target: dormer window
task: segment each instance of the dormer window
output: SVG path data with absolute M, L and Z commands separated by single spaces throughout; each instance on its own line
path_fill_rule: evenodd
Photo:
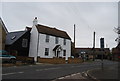
M 12 40 L 16 38 L 16 36 L 14 36 L 10 39 Z

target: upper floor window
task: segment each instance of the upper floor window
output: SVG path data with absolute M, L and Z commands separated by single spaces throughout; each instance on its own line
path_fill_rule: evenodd
M 55 44 L 58 44 L 59 42 L 59 38 L 57 37 L 55 37 Z
M 49 54 L 49 48 L 45 48 L 45 56 L 48 56 Z
M 49 42 L 49 35 L 46 35 L 46 42 Z
M 27 47 L 28 43 L 28 39 L 23 39 L 22 42 L 22 47 Z
M 63 44 L 64 45 L 66 45 L 66 39 L 64 37 Z

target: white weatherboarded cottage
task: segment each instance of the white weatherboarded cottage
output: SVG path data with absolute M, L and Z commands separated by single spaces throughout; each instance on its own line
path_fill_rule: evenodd
M 33 26 L 31 32 L 30 47 L 29 53 L 29 57 L 34 57 L 34 60 L 37 61 L 37 57 L 44 58 L 48 58 L 59 57 L 57 58 L 61 57 L 65 57 L 67 58 L 71 56 L 71 39 L 65 31 L 62 31 L 55 28 L 52 28 L 38 24 L 37 23 L 37 17 L 36 17 L 33 22 Z

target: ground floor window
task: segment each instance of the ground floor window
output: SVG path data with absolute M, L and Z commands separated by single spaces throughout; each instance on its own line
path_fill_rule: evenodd
M 66 56 L 66 50 L 63 50 L 63 56 Z
M 49 54 L 49 48 L 45 48 L 45 56 L 48 56 Z

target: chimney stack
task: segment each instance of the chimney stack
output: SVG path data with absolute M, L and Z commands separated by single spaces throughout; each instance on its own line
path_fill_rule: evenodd
M 35 19 L 33 21 L 33 26 L 37 25 L 38 23 L 37 17 L 35 17 Z

